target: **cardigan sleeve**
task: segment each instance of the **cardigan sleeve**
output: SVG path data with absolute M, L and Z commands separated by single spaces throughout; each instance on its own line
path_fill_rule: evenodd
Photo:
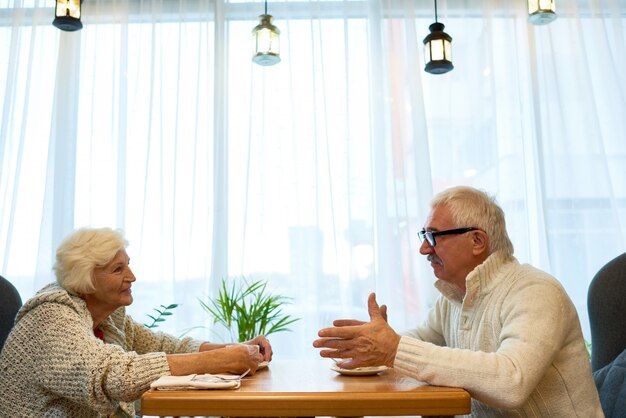
M 57 303 L 49 303 L 32 309 L 21 320 L 21 327 L 28 331 L 30 342 L 24 356 L 32 363 L 28 370 L 35 374 L 34 379 L 42 390 L 78 404 L 86 404 L 103 414 L 113 413 L 118 407 L 119 402 L 129 402 L 138 399 L 149 387 L 150 383 L 163 375 L 169 374 L 169 367 L 164 353 L 137 354 L 136 352 L 127 352 L 120 346 L 113 344 L 105 344 L 94 336 L 89 322 L 69 306 Z

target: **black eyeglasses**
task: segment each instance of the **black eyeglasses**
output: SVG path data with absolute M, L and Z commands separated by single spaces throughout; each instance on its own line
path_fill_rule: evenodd
M 454 235 L 463 234 L 471 231 L 480 230 L 479 228 L 471 227 L 467 227 L 463 228 L 453 229 L 448 230 L 438 231 L 427 231 L 423 229 L 417 233 L 421 243 L 426 239 L 430 246 L 435 247 L 436 245 L 436 241 L 435 237 L 445 235 Z

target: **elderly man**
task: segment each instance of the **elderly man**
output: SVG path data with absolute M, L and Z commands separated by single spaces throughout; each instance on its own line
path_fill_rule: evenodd
M 423 230 L 418 233 L 421 242 L 420 253 L 427 256 L 437 278 L 435 285 L 441 294 L 422 325 L 400 337 L 386 322 L 387 308 L 379 307 L 373 293 L 368 300 L 370 321 L 336 320 L 333 327 L 321 329 L 313 346 L 326 349 L 320 351 L 321 356 L 344 359 L 339 365 L 344 369 L 385 364 L 421 381 L 440 386 L 462 387 L 472 395 L 472 417 L 603 417 L 578 317 L 574 306 L 559 282 L 548 274 L 528 265 L 521 265 L 513 256 L 513 247 L 507 233 L 503 211 L 487 193 L 469 187 L 456 187 L 443 191 L 432 200 L 430 213 Z

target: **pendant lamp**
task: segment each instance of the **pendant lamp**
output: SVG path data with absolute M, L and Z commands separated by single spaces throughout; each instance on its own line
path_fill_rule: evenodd
M 555 0 L 528 0 L 528 19 L 530 23 L 537 25 L 542 25 L 547 24 L 551 22 L 556 19 L 555 6 Z
M 451 71 L 454 67 L 452 63 L 451 52 L 451 43 L 452 39 L 448 34 L 444 32 L 444 25 L 438 22 L 437 15 L 437 0 L 435 0 L 435 22 L 429 26 L 430 33 L 423 39 L 424 49 L 425 71 L 432 74 L 443 74 Z
M 53 22 L 53 25 L 58 28 L 65 31 L 73 31 L 80 30 L 83 26 L 81 22 L 81 6 L 82 0 L 56 0 L 55 13 L 55 18 Z
M 259 16 L 260 22 L 252 31 L 254 56 L 252 58 L 253 62 L 262 66 L 269 66 L 274 65 L 280 62 L 280 30 L 272 24 L 272 16 L 267 14 L 267 0 L 265 0 L 265 13 Z

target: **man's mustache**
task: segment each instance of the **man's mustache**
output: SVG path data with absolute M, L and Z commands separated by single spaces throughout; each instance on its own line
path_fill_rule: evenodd
M 429 254 L 427 257 L 427 261 L 432 262 L 439 264 L 442 264 L 442 262 L 440 258 L 434 254 Z

